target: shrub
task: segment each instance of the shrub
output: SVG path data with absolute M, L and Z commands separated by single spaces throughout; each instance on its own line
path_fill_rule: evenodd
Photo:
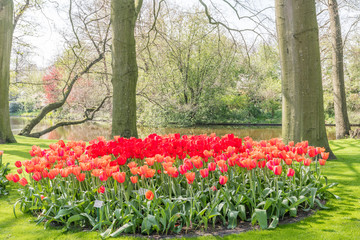
M 6 189 L 6 185 L 8 185 L 8 181 L 5 177 L 8 173 L 10 170 L 9 166 L 8 168 L 9 163 L 8 162 L 5 166 L 2 162 L 3 151 L 0 151 L 0 196 L 5 195 L 9 194 L 8 193 Z

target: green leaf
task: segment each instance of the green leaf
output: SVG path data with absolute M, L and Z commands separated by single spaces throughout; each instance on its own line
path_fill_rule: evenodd
M 246 209 L 244 205 L 238 205 L 237 208 L 238 212 L 239 210 L 239 215 L 241 219 L 241 220 L 245 221 L 246 219 Z
M 320 202 L 319 199 L 315 199 L 316 204 L 321 208 L 324 209 L 329 209 L 331 208 L 327 207 Z
M 292 217 L 296 217 L 297 213 L 297 209 L 294 207 L 293 207 L 289 209 L 290 215 Z
M 317 190 L 317 188 L 310 188 L 310 200 L 309 198 L 310 202 L 309 203 L 312 209 L 314 207 L 314 203 Z
M 265 205 L 264 206 L 264 210 L 267 210 L 271 205 L 272 207 L 272 204 L 276 201 L 272 198 L 268 198 L 266 201 Z
M 72 209 L 61 209 L 57 214 L 55 217 L 55 219 L 58 219 L 64 216 L 69 215 L 72 211 Z
M 123 232 L 134 225 L 132 222 L 128 222 L 111 234 L 109 235 L 112 237 L 116 237 L 118 236 Z
M 267 229 L 268 225 L 267 227 L 267 214 L 266 210 L 259 209 L 255 209 L 255 215 L 256 220 L 259 224 L 261 229 Z
M 230 211 L 228 215 L 228 229 L 234 229 L 237 225 L 237 217 L 239 212 L 237 211 Z
M 87 213 L 81 213 L 80 215 L 85 217 L 89 220 L 90 224 L 94 227 L 96 224 L 96 223 L 93 217 L 92 217 Z
M 272 218 L 273 220 L 270 224 L 268 228 L 269 229 L 275 229 L 277 226 L 279 222 L 279 220 L 278 216 L 273 216 Z
M 69 228 L 70 224 L 73 222 L 79 221 L 85 219 L 85 217 L 79 214 L 78 215 L 74 215 L 69 218 L 66 223 L 66 227 Z
M 108 238 L 112 230 L 114 225 L 117 220 L 116 219 L 114 220 L 113 221 L 109 228 L 101 234 L 99 235 L 103 238 Z
M 151 231 L 153 227 L 154 228 L 158 231 L 159 231 L 159 225 L 155 217 L 156 216 L 151 215 L 147 215 L 149 216 L 145 217 L 142 223 L 141 230 L 144 233 L 150 234 L 150 230 Z

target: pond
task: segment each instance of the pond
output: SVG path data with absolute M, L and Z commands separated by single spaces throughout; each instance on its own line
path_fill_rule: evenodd
M 138 126 L 138 133 L 140 138 L 144 138 L 150 134 L 155 133 L 160 135 L 164 134 L 177 133 L 191 135 L 208 134 L 215 133 L 219 136 L 232 133 L 239 137 L 244 137 L 249 136 L 256 140 L 265 140 L 277 137 L 281 137 L 281 127 L 260 127 L 238 126 L 208 126 L 184 127 L 146 127 Z M 83 124 L 79 125 L 61 127 L 41 137 L 43 139 L 65 139 L 79 141 L 77 140 L 89 141 L 99 136 L 103 136 L 107 139 L 110 139 L 111 131 L 111 127 L 109 123 L 103 122 L 88 122 Z M 31 118 L 17 117 L 11 117 L 11 127 L 15 135 L 18 134 L 23 127 Z M 51 126 L 52 122 L 51 120 L 45 120 L 34 129 L 34 131 L 38 131 Z M 328 139 L 335 139 L 335 127 L 327 127 Z

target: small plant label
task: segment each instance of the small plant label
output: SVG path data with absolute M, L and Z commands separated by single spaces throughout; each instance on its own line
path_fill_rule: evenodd
M 102 207 L 104 202 L 99 200 L 95 200 L 94 207 L 97 208 L 101 208 Z

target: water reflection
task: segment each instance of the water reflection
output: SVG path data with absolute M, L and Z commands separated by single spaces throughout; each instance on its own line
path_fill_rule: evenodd
M 152 133 L 156 133 L 160 135 L 164 134 L 177 133 L 191 135 L 208 134 L 215 133 L 219 136 L 222 136 L 226 134 L 232 133 L 240 137 L 250 136 L 255 140 L 264 140 L 276 137 L 281 137 L 281 127 L 261 127 L 229 126 L 205 126 L 203 127 L 177 128 L 171 127 L 154 128 L 144 127 L 138 127 L 139 137 L 143 138 Z M 89 141 L 99 136 L 103 136 L 108 139 L 110 139 L 111 133 L 111 129 L 110 124 L 99 122 L 89 122 L 79 125 L 61 127 L 41 137 L 43 139 L 57 139 L 78 140 Z M 18 134 L 24 125 L 31 120 L 30 118 L 16 117 L 11 117 L 11 126 L 14 133 Z M 38 125 L 33 131 L 39 131 L 48 127 L 52 124 L 51 120 L 47 120 Z M 327 127 L 328 137 L 330 139 L 335 139 L 335 127 Z

